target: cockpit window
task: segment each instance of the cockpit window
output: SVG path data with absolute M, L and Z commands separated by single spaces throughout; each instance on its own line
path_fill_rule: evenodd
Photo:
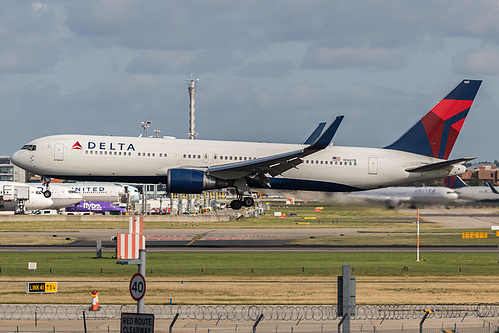
M 23 150 L 36 151 L 36 145 L 25 145 L 20 149 Z

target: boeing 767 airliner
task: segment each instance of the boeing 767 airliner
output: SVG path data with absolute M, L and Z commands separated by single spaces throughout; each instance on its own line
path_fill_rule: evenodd
M 325 131 L 317 130 L 302 144 L 287 144 L 177 139 L 170 137 L 157 138 L 78 135 L 60 135 L 48 136 L 33 140 L 12 155 L 12 162 L 26 170 L 43 176 L 74 180 L 93 181 L 149 183 L 165 183 L 170 193 L 200 193 L 205 190 L 232 187 L 236 188 L 239 198 L 231 202 L 231 208 L 236 209 L 254 204 L 251 196 L 244 197 L 242 193 L 252 188 L 262 188 L 338 192 L 365 190 L 399 185 L 462 174 L 467 169 L 461 164 L 473 158 L 463 158 L 447 160 L 480 86 L 481 80 L 463 80 L 412 127 L 391 145 L 381 148 L 342 147 L 329 145 L 344 116 L 339 116 Z M 45 195 L 51 196 L 47 188 Z

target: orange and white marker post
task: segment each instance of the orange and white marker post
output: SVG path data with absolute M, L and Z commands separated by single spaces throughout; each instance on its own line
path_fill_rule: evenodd
M 93 291 L 92 294 L 92 304 L 90 310 L 91 311 L 98 311 L 100 309 L 98 295 L 98 291 Z
M 419 262 L 419 258 L 420 254 L 419 249 L 419 237 L 420 233 L 419 226 L 419 207 L 417 210 L 417 262 Z

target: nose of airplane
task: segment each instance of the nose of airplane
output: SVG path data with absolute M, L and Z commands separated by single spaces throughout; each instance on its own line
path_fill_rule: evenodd
M 19 151 L 17 151 L 11 155 L 10 159 L 13 164 L 18 165 L 19 161 Z

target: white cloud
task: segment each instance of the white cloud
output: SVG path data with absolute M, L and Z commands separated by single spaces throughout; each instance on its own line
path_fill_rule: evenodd
M 468 75 L 499 75 L 499 50 L 478 50 L 476 51 L 471 51 L 464 54 L 460 54 L 456 55 L 453 59 L 453 70 L 457 73 Z
M 406 64 L 405 54 L 398 49 L 378 48 L 364 46 L 357 48 L 343 48 L 335 49 L 324 47 L 309 50 L 303 65 L 306 68 L 337 68 L 354 67 L 363 68 L 386 69 L 395 69 L 400 68 Z

